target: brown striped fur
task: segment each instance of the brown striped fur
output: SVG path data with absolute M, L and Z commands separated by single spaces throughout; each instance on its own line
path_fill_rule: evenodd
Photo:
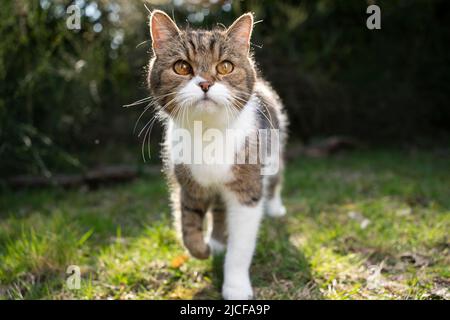
M 179 75 L 172 71 L 174 63 L 179 60 L 189 61 L 194 73 L 213 83 L 218 82 L 224 83 L 236 95 L 235 106 L 239 112 L 253 94 L 260 100 L 257 127 L 263 129 L 280 129 L 284 142 L 286 121 L 280 99 L 267 83 L 260 78 L 247 43 L 237 42 L 233 35 L 234 29 L 239 28 L 239 20 L 229 29 L 218 28 L 207 30 L 178 29 L 168 16 L 158 10 L 152 14 L 151 25 L 153 36 L 168 36 L 163 45 L 153 42 L 154 54 L 149 64 L 148 83 L 151 94 L 158 100 L 158 107 L 171 117 L 175 109 L 172 93 L 183 87 L 192 78 Z M 163 157 L 165 164 L 165 171 L 170 181 L 173 211 L 181 217 L 181 232 L 184 244 L 193 256 L 202 259 L 207 258 L 211 252 L 204 240 L 204 217 L 210 211 L 213 216 L 212 237 L 222 243 L 226 241 L 226 206 L 217 190 L 203 187 L 193 178 L 189 168 L 184 164 L 172 165 L 168 160 L 168 145 L 164 144 Z M 233 177 L 225 186 L 237 195 L 239 201 L 246 206 L 254 206 L 264 197 L 269 199 L 274 196 L 274 190 L 281 181 L 281 172 L 267 179 L 266 189 L 260 172 L 262 164 L 237 164 L 232 167 Z M 234 65 L 234 72 L 223 77 L 214 70 L 217 63 L 224 60 L 230 60 Z M 153 23 L 160 23 L 156 27 Z

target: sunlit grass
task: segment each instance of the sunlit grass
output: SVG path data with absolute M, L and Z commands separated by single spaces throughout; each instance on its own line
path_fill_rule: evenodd
M 299 159 L 290 164 L 287 170 L 284 195 L 289 215 L 279 220 L 264 219 L 252 268 L 252 277 L 257 298 L 268 299 L 414 299 L 449 298 L 450 261 L 448 231 L 450 227 L 450 165 L 448 160 L 425 153 L 406 155 L 394 152 L 375 152 L 353 153 L 322 159 Z M 68 191 L 51 189 L 35 191 L 5 192 L 0 196 L 0 297 L 4 299 L 192 299 L 219 299 L 223 257 L 200 261 L 188 258 L 171 225 L 165 183 L 160 176 L 147 176 L 132 183 L 93 191 L 83 189 Z M 80 290 L 70 290 L 66 284 L 68 265 L 79 265 L 82 277 Z

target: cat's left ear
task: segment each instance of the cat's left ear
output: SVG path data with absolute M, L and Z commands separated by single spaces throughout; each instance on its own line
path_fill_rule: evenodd
M 175 23 L 167 14 L 160 10 L 155 10 L 151 13 L 150 20 L 150 31 L 152 39 L 152 46 L 155 53 L 156 54 L 162 50 L 167 42 L 171 41 L 175 37 L 176 37 L 180 34 L 180 30 L 178 28 Z
M 235 41 L 241 44 L 246 46 L 248 51 L 250 47 L 250 40 L 252 32 L 253 26 L 253 14 L 249 12 L 242 15 L 236 20 L 234 22 L 227 30 L 227 35 Z

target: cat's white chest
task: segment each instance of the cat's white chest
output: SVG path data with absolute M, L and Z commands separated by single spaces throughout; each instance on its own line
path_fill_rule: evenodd
M 198 183 L 204 187 L 220 187 L 233 179 L 233 167 L 235 160 L 236 151 L 245 143 L 246 134 L 255 128 L 255 99 L 250 99 L 237 118 L 231 124 L 227 120 L 227 115 L 218 113 L 214 118 L 205 119 L 201 119 L 202 129 L 197 131 L 192 124 L 186 125 L 180 125 L 171 120 L 169 123 L 166 140 L 169 149 L 170 161 L 173 165 L 182 164 L 189 168 L 193 179 Z M 214 143 L 211 145 L 211 136 L 215 136 Z M 213 152 L 207 152 L 213 149 L 216 150 Z M 209 139 L 209 144 L 204 141 Z
M 213 145 L 198 140 L 202 140 L 203 135 L 198 136 L 189 131 L 190 141 L 181 148 L 179 140 L 175 139 L 171 141 L 171 161 L 175 164 L 182 164 L 189 168 L 192 177 L 196 182 L 204 187 L 218 187 L 232 180 L 233 176 L 232 172 L 232 168 L 235 151 L 232 149 L 233 143 L 216 143 L 214 146 L 215 151 L 213 155 L 209 154 L 207 150 Z M 178 128 L 173 127 L 170 137 L 173 137 L 177 135 Z M 225 132 L 222 137 L 225 139 Z
M 227 164 L 203 164 L 197 165 L 188 165 L 191 171 L 191 175 L 196 182 L 205 187 L 219 187 L 224 184 L 232 180 L 233 177 L 231 165 Z

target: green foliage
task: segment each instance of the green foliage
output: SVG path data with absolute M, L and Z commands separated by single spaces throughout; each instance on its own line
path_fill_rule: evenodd
M 449 131 L 450 112 L 448 106 L 450 86 L 449 42 L 445 40 L 450 36 L 449 28 L 445 27 L 449 11 L 449 1 L 420 1 L 400 0 L 372 1 L 381 7 L 381 30 L 370 31 L 366 28 L 367 10 L 367 1 L 325 0 L 279 1 L 275 0 L 255 1 L 234 2 L 237 11 L 253 10 L 262 22 L 256 25 L 253 43 L 263 45 L 262 49 L 255 48 L 257 58 L 264 72 L 280 93 L 289 111 L 295 135 L 307 140 L 318 135 L 343 134 L 351 135 L 374 142 L 397 141 L 417 142 L 422 137 L 438 137 Z
M 134 59 L 123 54 L 124 23 L 120 24 L 107 16 L 116 10 L 112 3 L 98 2 L 95 7 L 100 17 L 82 16 L 81 30 L 69 30 L 66 26 L 66 9 L 71 1 L 59 1 L 9 0 L 2 4 L 0 29 L 2 38 L 0 49 L 0 153 L 1 172 L 9 174 L 32 172 L 50 175 L 52 171 L 71 166 L 80 167 L 77 159 L 71 156 L 92 146 L 102 126 L 110 121 L 109 114 L 120 110 L 120 103 L 131 95 L 138 95 L 140 79 L 138 70 L 145 64 L 145 54 L 137 65 L 129 64 L 128 59 Z M 103 32 L 94 32 L 94 26 L 102 24 Z M 132 43 L 129 47 L 137 45 L 132 35 L 126 39 Z M 93 3 L 81 2 L 83 11 Z M 85 128 L 92 128 L 87 133 Z M 125 82 L 131 85 L 124 87 Z
M 449 1 L 380 0 L 374 2 L 382 8 L 382 30 L 369 31 L 366 27 L 366 2 L 339 0 L 274 0 L 222 1 L 204 6 L 186 0 L 180 6 L 171 1 L 149 1 L 146 5 L 151 9 L 158 7 L 172 13 L 180 25 L 190 24 L 196 27 L 214 27 L 218 21 L 228 26 L 241 12 L 252 11 L 261 22 L 254 25 L 253 47 L 260 69 L 281 95 L 291 117 L 291 140 L 309 141 L 313 137 L 335 134 L 352 135 L 371 142 L 416 142 L 425 139 L 440 140 L 448 136 L 450 114 L 448 106 L 450 87 L 449 29 L 446 25 L 449 18 Z M 133 111 L 121 109 L 121 105 L 146 97 L 144 68 L 149 58 L 150 45 L 147 22 L 148 13 L 142 1 L 109 0 L 75 1 L 81 8 L 81 30 L 69 30 L 66 26 L 66 8 L 74 1 L 52 0 L 4 0 L 0 15 L 0 174 L 39 173 L 49 176 L 56 170 L 82 170 L 83 166 L 106 162 L 119 145 L 134 146 L 134 161 L 140 161 L 139 141 L 132 133 L 134 124 L 145 105 L 136 106 Z M 151 144 L 156 156 L 160 133 L 156 127 L 152 134 Z M 130 157 L 113 153 L 118 161 L 130 161 Z M 151 114 L 147 111 L 138 127 L 150 119 Z

